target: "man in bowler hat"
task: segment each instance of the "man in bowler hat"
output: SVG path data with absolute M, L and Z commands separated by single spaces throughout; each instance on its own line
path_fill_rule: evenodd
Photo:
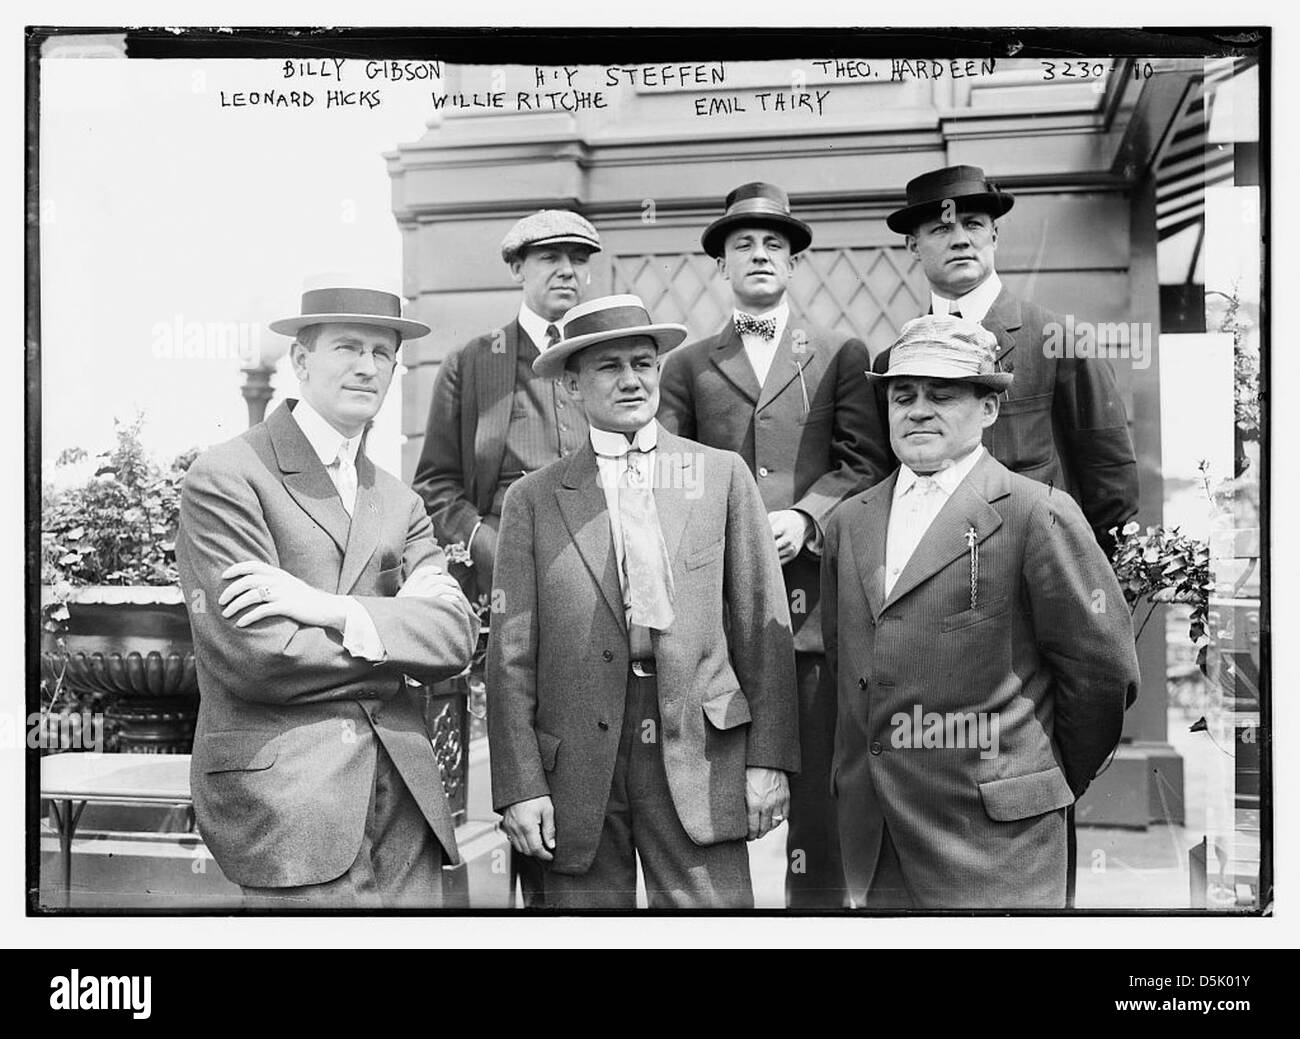
M 792 215 L 786 193 L 775 185 L 755 181 L 729 193 L 723 214 L 706 228 L 701 243 L 729 284 L 734 313 L 718 333 L 681 348 L 664 363 L 660 420 L 666 429 L 742 456 L 757 481 L 781 564 L 794 628 L 802 770 L 792 781 L 787 850 L 786 898 L 789 908 L 841 908 L 845 896 L 828 791 L 834 717 L 833 688 L 823 683 L 823 651 L 820 618 L 820 555 L 825 523 L 841 499 L 880 480 L 888 470 L 888 448 L 872 392 L 861 375 L 871 364 L 861 339 L 814 324 L 792 311 L 787 293 L 790 278 L 813 239 L 810 227 Z

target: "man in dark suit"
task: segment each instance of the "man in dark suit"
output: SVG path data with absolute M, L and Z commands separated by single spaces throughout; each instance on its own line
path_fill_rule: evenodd
M 738 452 L 756 478 L 782 566 L 795 637 L 802 771 L 792 781 L 787 846 L 786 902 L 790 908 L 841 908 L 845 899 L 828 789 L 834 718 L 834 689 L 823 682 L 819 562 L 824 527 L 832 510 L 846 495 L 874 484 L 888 472 L 888 449 L 872 392 L 861 374 L 870 367 L 870 356 L 861 340 L 808 322 L 791 313 L 786 294 L 789 279 L 813 236 L 806 224 L 792 216 L 785 192 L 772 184 L 748 183 L 727 196 L 725 213 L 703 233 L 702 244 L 730 285 L 736 311 L 719 333 L 680 349 L 664 365 L 660 419 L 664 428 L 708 445 Z
M 907 248 L 921 264 L 931 288 L 931 313 L 955 315 L 978 322 L 997 337 L 1000 369 L 1015 374 L 1014 384 L 1001 400 L 999 421 L 984 432 L 984 447 L 1010 470 L 1071 493 L 1080 505 L 1099 544 L 1108 552 L 1114 547 L 1110 529 L 1122 526 L 1138 512 L 1137 466 L 1125 411 L 1109 359 L 1059 356 L 1045 342 L 1066 326 L 1064 317 L 1016 296 L 1004 287 L 996 271 L 997 219 L 1012 208 L 1015 197 L 992 186 L 977 166 L 952 166 L 920 175 L 907 184 L 907 205 L 886 218 L 889 228 L 906 236 Z M 890 355 L 886 349 L 875 360 L 874 371 L 886 371 Z
M 753 906 L 746 842 L 770 831 L 788 810 L 787 775 L 799 769 L 792 639 L 777 558 L 758 491 L 740 458 L 673 435 L 657 425 L 659 355 L 682 342 L 683 326 L 653 324 L 636 296 L 611 296 L 570 310 L 561 341 L 534 362 L 543 377 L 563 376 L 590 420 L 589 443 L 573 456 L 521 479 L 508 493 L 501 525 L 488 668 L 488 725 L 494 802 L 514 849 L 544 862 L 544 894 L 548 908 L 635 908 L 639 858 L 651 907 L 744 908 Z
M 838 710 L 833 779 L 846 877 L 854 904 L 869 909 L 1060 909 L 1066 906 L 1066 809 L 1084 790 L 1119 739 L 1125 707 L 1137 695 L 1138 671 L 1130 614 L 1113 571 L 1071 495 L 1009 471 L 980 445 L 983 432 L 998 420 L 999 399 L 1014 377 L 995 368 L 996 338 L 973 322 L 935 314 L 906 324 L 880 379 L 886 387 L 891 444 L 902 466 L 881 484 L 844 502 L 828 524 L 823 565 L 823 621 L 829 669 L 837 684 Z
M 503 238 L 500 251 L 523 295 L 515 318 L 501 327 L 474 339 L 442 362 L 434 383 L 426 431 L 412 486 L 425 502 L 436 535 L 442 544 L 461 544 L 469 550 L 474 566 L 462 579 L 467 592 L 485 595 L 491 590 L 498 529 L 505 492 L 518 477 L 574 453 L 586 441 L 586 423 L 580 409 L 573 404 L 561 380 L 541 378 L 531 364 L 546 347 L 559 339 L 559 328 L 567 311 L 579 301 L 589 282 L 588 260 L 601 249 L 596 229 L 579 214 L 563 210 L 543 210 L 520 219 Z
M 433 683 L 467 667 L 478 635 L 478 619 L 446 567 L 419 497 L 365 457 L 364 437 L 388 390 L 402 339 L 427 334 L 428 326 L 401 318 L 399 297 L 374 290 L 329 287 L 304 292 L 301 315 L 272 323 L 272 330 L 296 336 L 290 355 L 302 392 L 248 432 L 201 455 L 186 472 L 176 556 L 193 631 L 201 697 L 190 776 L 197 824 L 218 865 L 256 907 L 440 906 L 442 864 L 458 861 L 452 821 L 420 703 L 404 676 Z
M 502 327 L 472 340 L 443 361 L 435 379 L 424 439 L 412 486 L 423 499 L 440 542 L 467 547 L 473 566 L 452 565 L 470 597 L 486 597 L 491 590 L 498 530 L 505 493 L 516 479 L 577 451 L 586 441 L 587 425 L 581 409 L 571 400 L 562 380 L 542 378 L 532 368 L 541 351 L 558 340 L 564 315 L 578 302 L 590 281 L 589 258 L 601 248 L 595 228 L 579 214 L 564 210 L 543 210 L 520 219 L 501 240 L 501 255 L 523 295 L 515 318 Z M 540 871 L 532 860 L 515 856 L 513 866 L 519 873 L 523 903 L 540 908 Z

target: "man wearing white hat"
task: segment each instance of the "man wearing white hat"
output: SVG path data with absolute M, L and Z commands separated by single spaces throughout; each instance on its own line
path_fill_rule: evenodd
M 683 341 L 685 327 L 653 323 L 636 296 L 610 296 L 573 308 L 566 319 L 562 340 L 533 363 L 544 378 L 561 376 L 588 416 L 590 437 L 579 452 L 517 482 L 505 498 L 493 594 L 493 630 L 488 659 L 488 725 L 494 802 L 515 851 L 544 862 L 543 888 L 548 908 L 635 908 L 639 859 L 651 908 L 746 908 L 753 905 L 746 841 L 768 833 L 788 809 L 788 774 L 798 770 L 793 642 L 777 556 L 758 489 L 740 457 L 671 434 L 657 424 L 659 357 Z
M 404 676 L 431 683 L 461 673 L 470 661 L 478 635 L 477 617 L 446 566 L 419 496 L 366 458 L 364 437 L 389 388 L 402 340 L 427 335 L 429 327 L 401 317 L 398 296 L 369 288 L 330 286 L 305 291 L 300 315 L 271 323 L 271 330 L 296 337 L 290 354 L 301 392 L 243 435 L 204 452 L 188 470 L 182 491 L 177 560 L 193 631 L 201 697 L 190 776 L 197 824 L 216 861 L 254 908 L 440 906 L 442 865 L 458 861 L 453 825 L 422 711 Z
M 522 295 L 514 320 L 473 339 L 442 362 L 434 382 L 425 434 L 412 486 L 424 501 L 440 543 L 466 546 L 473 564 L 467 571 L 453 565 L 470 597 L 485 597 L 491 590 L 503 496 L 515 479 L 577 451 L 586 440 L 587 425 L 581 409 L 571 400 L 561 380 L 539 376 L 533 369 L 533 361 L 559 338 L 564 316 L 581 298 L 590 281 L 589 258 L 601 249 L 597 230 L 577 212 L 549 208 L 524 216 L 509 229 L 501 243 L 501 255 Z M 540 906 L 540 873 L 530 860 L 517 860 L 523 899 L 527 906 Z
M 981 445 L 981 434 L 998 418 L 999 398 L 1014 376 L 996 368 L 996 336 L 971 321 L 939 314 L 907 322 L 879 376 L 887 399 L 891 447 L 902 465 L 880 485 L 846 500 L 829 521 L 823 565 L 823 629 L 830 671 L 839 697 L 832 776 L 846 880 L 856 907 L 887 909 L 1063 909 L 1066 897 L 1066 811 L 1119 740 L 1125 706 L 1136 696 L 1138 673 L 1130 615 L 1116 578 L 1078 505 L 1069 494 L 1008 470 Z

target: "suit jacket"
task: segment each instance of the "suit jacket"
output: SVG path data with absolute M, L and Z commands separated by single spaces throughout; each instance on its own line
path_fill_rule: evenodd
M 829 523 L 823 571 L 823 615 L 829 672 L 836 683 L 838 708 L 832 775 L 847 883 L 860 903 L 874 874 L 884 825 L 888 826 L 909 886 L 922 907 L 1061 907 L 1065 905 L 1066 835 L 1063 810 L 1082 792 L 1120 738 L 1124 709 L 1137 693 L 1138 671 L 1130 613 L 1116 579 L 1072 497 L 1016 474 L 986 454 L 945 504 L 886 597 L 884 568 L 886 535 L 897 474 L 843 504 Z M 906 745 L 917 715 L 973 714 L 999 729 L 989 749 Z M 972 609 L 968 528 L 978 532 L 978 601 Z
M 497 809 L 549 793 L 554 804 L 556 829 L 555 871 L 580 874 L 589 868 L 597 850 L 621 736 L 629 663 L 628 634 L 608 511 L 590 443 L 577 454 L 521 479 L 507 492 L 499 537 L 487 674 L 493 801 Z M 737 457 L 660 431 L 656 466 L 665 477 L 655 489 L 656 506 L 672 566 L 675 618 L 669 630 L 652 633 L 662 725 L 659 739 L 675 809 L 689 837 L 702 846 L 747 836 L 744 768 L 758 765 L 795 773 L 799 760 L 792 640 L 775 548 L 754 481 Z
M 764 385 L 760 387 L 732 320 L 716 335 L 681 347 L 664 360 L 659 418 L 664 428 L 702 443 L 739 453 L 755 476 L 766 511 L 797 509 L 809 514 L 822 532 L 832 510 L 847 495 L 875 484 L 889 472 L 891 455 L 871 387 L 863 374 L 870 368 L 870 355 L 861 341 L 790 316 Z M 797 652 L 821 653 L 820 597 L 820 559 L 806 549 L 783 567 Z
M 1045 326 L 1054 323 L 1064 328 L 1064 317 L 1013 295 L 1004 287 L 981 324 L 998 338 L 999 364 L 1014 375 L 1012 385 L 1003 397 L 998 420 L 984 433 L 983 446 L 1009 469 L 1043 483 L 1065 489 L 1079 502 L 1097 541 L 1108 553 L 1114 546 L 1108 530 L 1123 526 L 1138 510 L 1139 489 L 1136 460 L 1124 407 L 1110 362 L 1104 358 L 1050 358 L 1044 350 Z M 874 370 L 883 373 L 888 366 L 889 348 L 875 359 Z
M 490 512 L 497 491 L 513 403 L 520 339 L 525 334 L 516 318 L 500 329 L 474 339 L 442 362 L 434 382 L 425 435 L 412 486 L 424 501 L 437 538 L 444 544 L 468 544 L 477 524 Z
M 403 582 L 422 563 L 445 565 L 418 496 L 359 452 L 357 499 L 350 519 L 327 472 L 292 416 L 289 401 L 243 435 L 207 451 L 191 465 L 183 485 L 177 560 L 190 615 L 201 695 L 191 772 L 196 821 L 217 862 L 232 881 L 246 886 L 294 886 L 326 882 L 345 873 L 361 848 L 376 761 L 376 737 L 391 756 L 451 862 L 457 861 L 454 831 L 420 701 L 404 682 L 404 672 L 429 683 L 457 675 L 469 664 L 479 625 L 467 600 L 394 596 Z M 346 652 L 340 633 L 272 616 L 241 629 L 221 616 L 222 571 L 241 560 L 267 561 L 319 589 L 355 596 L 374 622 L 388 657 L 377 665 Z

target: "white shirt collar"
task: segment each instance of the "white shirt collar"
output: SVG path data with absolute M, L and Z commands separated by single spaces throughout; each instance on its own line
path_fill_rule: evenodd
M 657 445 L 658 423 L 652 420 L 636 432 L 634 439 L 630 444 L 623 433 L 599 429 L 593 426 L 589 427 L 590 441 L 597 455 L 607 457 L 621 457 L 633 448 L 645 453 L 655 449 Z
M 521 303 L 518 320 L 523 330 L 533 342 L 539 353 L 546 349 L 547 339 L 546 329 L 553 324 L 557 329 L 561 329 L 563 319 L 554 322 L 550 322 L 536 313 L 525 303 Z
M 334 463 L 342 445 L 346 446 L 351 461 L 355 464 L 360 445 L 364 435 L 364 431 L 352 438 L 347 438 L 332 426 L 304 399 L 300 399 L 292 410 L 291 414 L 322 463 L 327 467 Z
M 946 497 L 951 495 L 971 471 L 984 453 L 983 444 L 977 444 L 975 448 L 964 456 L 931 475 Z M 905 464 L 901 464 L 894 494 L 895 502 L 910 491 L 920 477 Z
M 748 313 L 753 317 L 761 319 L 771 317 L 776 319 L 778 340 L 788 320 L 789 312 L 789 306 L 787 297 L 783 295 L 781 301 L 775 306 L 765 311 L 758 312 L 742 310 L 742 308 L 737 307 L 733 309 L 733 318 L 741 313 Z
M 983 282 L 956 300 L 946 300 L 931 292 L 931 309 L 934 314 L 948 314 L 954 309 L 958 310 L 963 318 L 977 322 L 982 322 L 1002 290 L 1002 282 L 994 269 Z

